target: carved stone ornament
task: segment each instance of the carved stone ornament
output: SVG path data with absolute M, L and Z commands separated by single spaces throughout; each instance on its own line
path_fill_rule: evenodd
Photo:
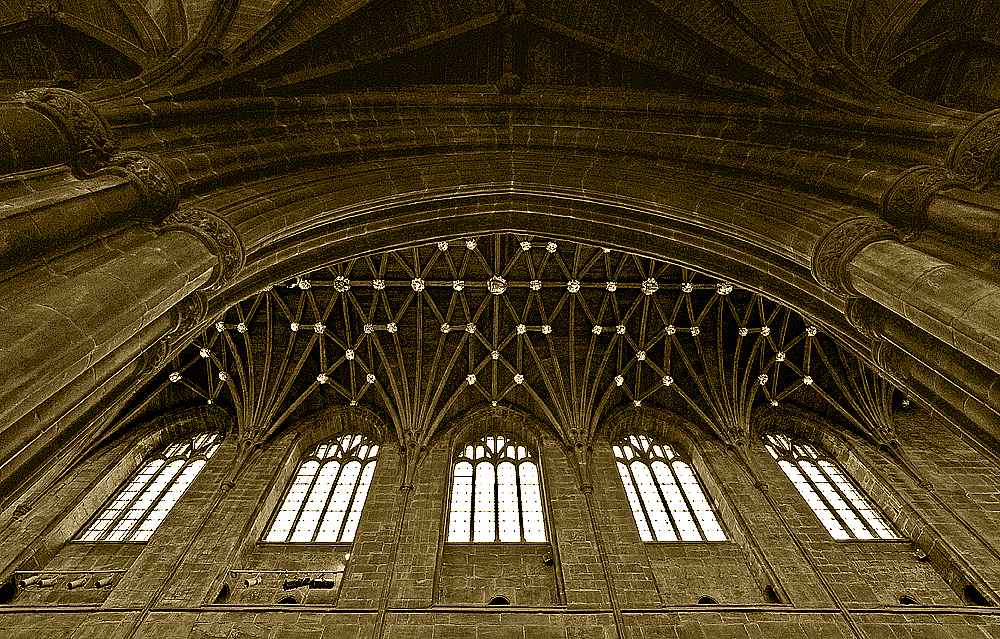
M 141 378 L 157 370 L 167 362 L 171 350 L 169 338 L 163 338 L 148 348 L 142 355 L 141 366 L 138 376 Z
M 909 378 L 914 359 L 897 347 L 885 341 L 880 341 L 873 344 L 872 354 L 876 365 L 889 375 L 899 380 L 903 381 Z
M 883 339 L 882 333 L 885 320 L 885 309 L 877 303 L 865 297 L 853 297 L 848 300 L 845 311 L 845 315 L 849 324 L 867 337 L 876 340 Z
M 159 222 L 176 209 L 180 199 L 180 193 L 173 176 L 148 154 L 135 151 L 127 151 L 116 154 L 109 159 L 108 166 L 98 172 L 102 174 L 111 173 L 127 177 L 139 190 L 143 198 L 143 206 L 137 218 L 144 221 Z
M 191 233 L 203 241 L 208 249 L 220 259 L 213 272 L 213 276 L 204 288 L 217 290 L 233 279 L 241 270 L 245 262 L 245 250 L 241 239 L 235 229 L 223 218 L 208 211 L 192 208 L 173 212 L 164 219 L 158 231 L 179 230 Z
M 843 221 L 830 230 L 819 242 L 812 258 L 812 275 L 817 282 L 826 288 L 842 296 L 860 295 L 853 289 L 847 270 L 847 266 L 860 250 L 869 244 L 884 240 L 899 240 L 898 233 L 893 227 L 881 219 L 872 217 L 858 217 Z
M 184 334 L 200 325 L 207 318 L 208 304 L 207 294 L 203 291 L 195 291 L 184 298 L 174 306 L 173 311 L 176 317 L 175 328 L 170 332 L 173 334 Z
M 963 179 L 971 190 L 980 191 L 993 183 L 1000 169 L 997 165 L 997 155 L 1000 150 L 1000 110 L 995 110 L 984 114 L 978 118 L 957 137 L 949 153 L 948 164 L 954 174 Z
M 913 167 L 903 172 L 883 195 L 880 205 L 880 215 L 885 221 L 899 229 L 905 234 L 914 234 L 923 231 L 926 225 L 926 210 L 931 197 L 941 190 L 963 185 L 963 181 L 951 173 L 948 168 L 937 166 L 922 165 Z
M 111 133 L 110 126 L 91 104 L 75 93 L 66 89 L 50 87 L 30 89 L 15 94 L 12 99 L 44 114 L 58 125 L 70 141 L 76 157 L 75 164 L 84 174 L 89 174 L 104 166 L 110 157 L 118 150 L 118 146 Z

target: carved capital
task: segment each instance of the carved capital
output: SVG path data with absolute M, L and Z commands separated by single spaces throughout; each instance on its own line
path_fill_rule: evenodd
M 167 338 L 163 338 L 143 352 L 141 363 L 141 367 L 138 374 L 140 378 L 156 371 L 167 361 L 171 350 L 170 340 Z
M 901 380 L 905 380 L 909 378 L 911 371 L 913 360 L 910 356 L 897 347 L 885 341 L 879 341 L 874 344 L 872 350 L 873 359 L 878 367 L 891 376 Z
M 867 217 L 859 217 L 843 221 L 830 230 L 819 242 L 812 258 L 812 275 L 817 282 L 826 288 L 842 296 L 860 295 L 852 286 L 846 269 L 850 261 L 867 245 L 882 240 L 899 239 L 896 229 L 879 218 Z
M 143 198 L 142 210 L 138 218 L 144 221 L 159 222 L 176 209 L 180 199 L 180 193 L 172 174 L 165 169 L 150 155 L 135 151 L 128 151 L 116 154 L 109 159 L 107 168 L 101 170 L 100 173 L 114 173 L 127 177 L 141 193 Z
M 883 195 L 880 205 L 880 215 L 885 221 L 899 229 L 905 234 L 913 234 L 921 232 L 925 228 L 927 206 L 932 196 L 940 190 L 965 184 L 945 167 L 922 165 L 913 167 L 903 172 Z
M 195 291 L 176 304 L 173 309 L 175 316 L 175 327 L 170 333 L 182 335 L 202 324 L 207 317 L 208 307 L 208 301 L 207 294 L 203 291 Z
M 104 119 L 90 103 L 72 91 L 60 88 L 47 87 L 31 89 L 15 94 L 12 99 L 42 113 L 58 125 L 70 141 L 76 155 L 75 164 L 78 169 L 89 174 L 105 165 L 109 158 L 118 150 L 118 146 L 111 133 L 110 127 Z
M 997 155 L 1000 148 L 1000 110 L 994 110 L 979 117 L 957 137 L 950 150 L 947 164 L 954 174 L 963 179 L 970 189 L 980 191 L 993 183 L 1000 169 L 997 165 Z
M 213 273 L 213 276 L 204 288 L 217 290 L 233 279 L 241 270 L 245 261 L 245 252 L 242 241 L 237 232 L 225 219 L 208 211 L 192 208 L 173 212 L 164 219 L 160 231 L 179 230 L 191 233 L 203 241 L 207 248 L 220 259 Z
M 877 303 L 867 298 L 861 297 L 853 297 L 848 300 L 845 311 L 845 315 L 849 324 L 868 338 L 878 340 L 883 338 L 883 328 L 885 321 L 885 309 Z

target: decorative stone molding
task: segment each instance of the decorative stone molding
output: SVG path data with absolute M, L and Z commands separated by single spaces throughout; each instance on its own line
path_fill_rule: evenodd
M 171 350 L 170 339 L 166 337 L 161 339 L 143 352 L 142 356 L 141 365 L 138 375 L 139 378 L 143 378 L 159 369 L 168 360 Z
M 852 287 L 846 268 L 848 264 L 865 246 L 878 241 L 899 239 L 896 229 L 881 219 L 870 217 L 858 217 L 846 220 L 838 224 L 821 239 L 814 251 L 811 268 L 814 279 L 824 287 L 842 296 L 856 296 L 860 294 Z
M 883 338 L 882 333 L 885 320 L 885 309 L 880 305 L 867 298 L 861 297 L 855 297 L 848 300 L 845 311 L 845 316 L 849 324 L 870 339 L 879 340 Z
M 158 231 L 179 230 L 193 234 L 201 240 L 211 252 L 219 258 L 219 263 L 214 269 L 212 278 L 203 288 L 217 290 L 233 279 L 241 270 L 245 262 L 245 249 L 237 231 L 223 218 L 206 210 L 191 208 L 173 212 L 164 219 Z
M 79 170 L 88 174 L 104 166 L 110 157 L 118 151 L 118 145 L 112 136 L 110 126 L 90 103 L 72 91 L 60 88 L 48 87 L 25 90 L 15 94 L 11 100 L 22 103 L 43 114 L 58 125 L 70 141 L 76 157 L 74 163 Z
M 165 169 L 150 155 L 135 151 L 126 151 L 113 155 L 108 161 L 108 166 L 97 173 L 102 174 L 111 173 L 127 177 L 142 194 L 143 202 L 142 210 L 137 218 L 144 221 L 159 222 L 177 208 L 180 198 L 180 193 L 172 174 Z
M 170 334 L 178 334 L 182 335 L 193 329 L 203 323 L 207 317 L 208 307 L 208 299 L 207 294 L 203 291 L 195 291 L 180 301 L 173 309 L 176 319 L 175 327 Z
M 926 220 L 927 206 L 932 196 L 941 190 L 964 185 L 964 182 L 953 174 L 945 167 L 925 165 L 919 165 L 911 168 L 903 172 L 883 195 L 879 209 L 881 218 L 898 229 L 905 235 L 915 235 L 924 230 L 927 224 Z
M 911 371 L 913 360 L 910 356 L 897 347 L 885 341 L 878 341 L 873 345 L 872 352 L 873 358 L 877 366 L 892 377 L 901 380 L 905 380 L 909 378 Z
M 960 177 L 971 190 L 980 191 L 993 183 L 1000 169 L 997 165 L 997 155 L 1000 148 L 1000 110 L 994 110 L 981 115 L 957 137 L 950 150 L 947 164 L 954 174 Z

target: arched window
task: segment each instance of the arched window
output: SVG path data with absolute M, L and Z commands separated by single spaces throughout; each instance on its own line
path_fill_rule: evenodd
M 689 463 L 681 458 L 669 444 L 654 444 L 645 434 L 626 436 L 613 447 L 619 471 L 642 541 L 657 541 L 725 541 L 726 537 Z
M 493 542 L 546 542 L 542 510 L 540 481 L 537 463 L 529 450 L 524 446 L 502 435 L 488 435 L 461 450 L 455 463 L 448 534 L 448 542 L 470 542 Z
M 205 464 L 218 448 L 222 438 L 219 433 L 202 433 L 183 437 L 170 445 L 166 449 L 150 458 L 80 535 L 76 541 L 89 542 L 143 542 L 147 541 Z
M 901 539 L 890 528 L 888 524 L 865 497 L 840 470 L 833 459 L 812 445 L 783 435 L 771 434 L 764 436 L 765 446 L 805 500 L 835 539 Z
M 265 542 L 309 542 L 348 543 L 353 541 L 374 472 L 379 446 L 362 435 L 350 434 L 318 444 L 304 457 L 276 515 L 264 539 Z

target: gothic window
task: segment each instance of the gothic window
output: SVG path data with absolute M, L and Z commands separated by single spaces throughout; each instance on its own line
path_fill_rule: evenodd
M 279 510 L 265 536 L 264 542 L 304 542 L 348 543 L 353 541 L 373 476 L 379 446 L 363 435 L 349 434 L 316 445 L 303 458 Z
M 540 480 L 536 460 L 526 447 L 502 435 L 488 435 L 461 450 L 455 463 L 448 533 L 448 542 L 546 542 L 542 510 Z
M 859 539 L 901 539 L 889 527 L 888 523 L 874 508 L 869 501 L 840 470 L 833 459 L 812 445 L 783 435 L 765 435 L 764 440 L 767 449 L 833 537 L 838 540 Z
M 80 535 L 76 541 L 89 542 L 146 542 L 217 449 L 222 438 L 219 433 L 202 433 L 184 437 L 169 445 L 166 449 L 150 458 Z
M 726 537 L 689 463 L 680 457 L 673 448 L 665 444 L 654 444 L 646 435 L 629 435 L 613 446 L 619 471 L 642 541 L 725 541 Z

